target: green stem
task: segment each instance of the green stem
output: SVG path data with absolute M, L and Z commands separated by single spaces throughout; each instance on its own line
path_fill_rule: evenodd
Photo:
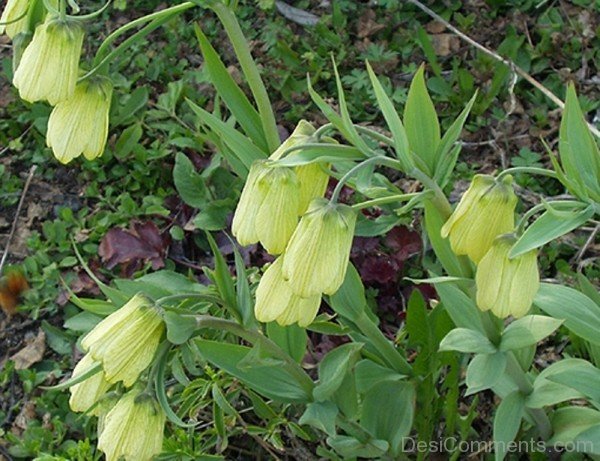
M 512 167 L 514 168 L 509 168 L 499 173 L 496 179 L 499 180 L 503 177 L 509 174 L 525 173 L 529 173 L 539 175 L 550 177 L 556 179 L 558 179 L 556 172 L 547 169 L 534 167 Z
M 521 367 L 516 358 L 512 352 L 507 352 L 507 365 L 505 371 L 517 386 L 520 392 L 525 396 L 529 395 L 533 391 L 533 387 L 529 378 Z M 546 413 L 543 408 L 536 409 L 532 408 L 527 408 L 526 410 L 535 423 L 543 440 L 548 440 L 552 433 L 552 428 L 551 423 Z
M 355 129 L 360 133 L 364 134 L 371 137 L 376 140 L 381 142 L 389 146 L 394 146 L 395 144 L 394 140 L 372 129 L 359 125 L 354 125 Z
M 255 100 L 261 120 L 268 146 L 272 153 L 281 144 L 275 118 L 267 91 L 262 80 L 257 66 L 253 58 L 247 41 L 233 12 L 224 4 L 219 1 L 215 2 L 211 2 L 210 6 L 218 16 L 232 44 L 241 67 Z
M 218 330 L 225 330 L 230 332 L 245 340 L 254 344 L 259 343 L 263 346 L 266 351 L 270 352 L 273 356 L 282 360 L 286 363 L 283 366 L 294 376 L 310 396 L 315 385 L 310 377 L 306 374 L 300 365 L 294 360 L 276 344 L 257 330 L 249 330 L 236 322 L 207 315 L 196 315 L 195 318 L 198 329 L 207 328 Z
M 326 123 L 326 124 L 318 128 L 313 135 L 317 140 L 321 140 L 320 139 L 325 133 L 334 129 L 335 129 L 335 126 L 331 123 Z
M 384 197 L 373 199 L 367 201 L 352 205 L 352 209 L 358 210 L 389 203 L 400 202 L 409 200 L 413 198 L 421 196 L 424 193 L 421 192 L 417 193 L 401 194 Z
M 184 2 L 184 3 L 162 10 L 147 15 L 134 20 L 114 31 L 105 39 L 98 49 L 93 62 L 93 67 L 98 67 L 108 54 L 108 49 L 116 39 L 126 32 L 143 24 L 149 22 L 168 16 L 169 18 L 175 15 L 194 7 L 196 5 L 191 2 Z
M 389 160 L 393 160 L 387 157 L 383 156 L 375 156 L 367 159 L 351 168 L 348 172 L 344 174 L 338 182 L 331 196 L 330 203 L 337 203 L 340 194 L 343 187 L 348 180 L 358 171 L 366 166 L 376 163 L 385 163 Z
M 196 293 L 185 293 L 183 294 L 171 295 L 160 298 L 156 301 L 157 306 L 161 306 L 170 301 L 174 301 L 182 299 L 184 300 L 191 299 L 197 299 L 201 301 L 210 302 L 219 305 L 223 305 L 223 301 L 219 297 L 211 295 Z
M 356 148 L 349 146 L 330 143 L 303 143 L 298 145 L 290 147 L 282 152 L 278 160 L 279 163 L 284 162 L 286 157 L 291 153 L 296 151 L 308 149 L 313 148 L 319 148 L 324 150 L 334 148 L 338 151 L 341 150 L 347 150 L 350 152 L 359 152 Z M 353 160 L 353 158 L 343 158 L 342 160 Z M 359 158 L 364 158 L 364 155 L 360 154 L 362 156 Z
M 364 313 L 352 320 L 363 334 L 370 340 L 373 345 L 379 352 L 384 360 L 397 371 L 408 376 L 413 376 L 413 371 L 411 365 L 385 336 L 373 321 Z

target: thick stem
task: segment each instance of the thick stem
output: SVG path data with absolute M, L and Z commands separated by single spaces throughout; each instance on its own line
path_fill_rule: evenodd
M 260 343 L 264 349 L 285 362 L 283 366 L 294 376 L 310 396 L 315 385 L 310 377 L 305 373 L 301 366 L 276 344 L 261 333 L 255 330 L 250 330 L 235 322 L 207 315 L 196 315 L 195 318 L 198 329 L 207 328 L 218 330 L 226 330 L 240 337 L 241 338 L 254 344 Z
M 378 327 L 371 320 L 367 315 L 363 313 L 358 317 L 352 320 L 363 334 L 370 340 L 373 345 L 379 352 L 384 360 L 397 371 L 408 376 L 413 376 L 413 371 L 411 366 L 407 361 L 394 346 L 384 335 Z
M 215 11 L 227 33 L 252 93 L 258 109 L 266 139 L 271 152 L 275 151 L 281 143 L 278 132 L 275 118 L 267 91 L 262 80 L 257 66 L 252 56 L 248 42 L 245 37 L 234 14 L 226 5 L 219 1 L 210 3 L 210 7 Z

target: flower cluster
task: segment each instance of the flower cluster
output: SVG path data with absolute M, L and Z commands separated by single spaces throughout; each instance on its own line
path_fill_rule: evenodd
M 449 239 L 452 250 L 458 255 L 466 255 L 477 264 L 476 282 L 478 307 L 484 311 L 490 310 L 501 319 L 511 315 L 517 318 L 524 316 L 530 309 L 535 295 L 539 288 L 539 274 L 537 264 L 537 253 L 535 249 L 511 259 L 509 253 L 517 238 L 513 234 L 515 223 L 514 219 L 517 199 L 512 186 L 512 178 L 509 174 L 499 181 L 488 175 L 476 175 L 451 216 L 441 229 L 442 237 Z
M 136 384 L 142 372 L 148 368 L 153 359 L 165 329 L 164 323 L 156 307 L 142 295 L 138 294 L 121 308 L 101 321 L 82 339 L 82 346 L 86 354 L 76 366 L 73 372 L 73 378 L 91 375 L 70 388 L 71 396 L 69 402 L 72 411 L 87 412 L 98 417 L 99 448 L 106 454 L 107 460 L 148 460 L 161 451 L 165 415 L 151 395 L 140 390 Z M 109 390 L 120 381 L 125 388 L 134 388 L 118 399 Z
M 42 22 L 36 24 L 35 3 L 28 0 L 9 0 L 4 10 L 0 21 L 7 24 L 5 27 L 0 26 L 0 33 L 4 32 L 13 39 L 20 35 L 25 36 L 30 30 L 34 30 L 33 37 L 24 50 L 18 61 L 14 75 L 13 83 L 22 99 L 29 102 L 46 101 L 54 107 L 49 121 L 47 133 L 47 143 L 58 160 L 65 164 L 82 154 L 88 159 L 94 159 L 104 153 L 108 132 L 108 117 L 112 95 L 112 84 L 107 77 L 92 77 L 80 80 L 80 60 L 84 36 L 84 28 L 80 20 L 64 15 L 60 16 L 48 12 Z
M 277 161 L 291 148 L 311 141 L 314 129 L 307 121 L 301 121 L 290 137 L 271 156 L 269 160 L 257 161 L 252 166 L 235 213 L 232 227 L 233 233 L 243 246 L 260 242 L 270 254 L 279 255 L 277 259 L 266 271 L 259 284 L 256 295 L 255 315 L 258 320 L 264 322 L 276 321 L 282 325 L 297 323 L 301 326 L 308 326 L 316 316 L 323 294 L 333 294 L 339 289 L 345 277 L 356 220 L 356 212 L 347 205 L 333 203 L 323 198 L 329 178 L 318 163 L 293 167 L 280 166 Z

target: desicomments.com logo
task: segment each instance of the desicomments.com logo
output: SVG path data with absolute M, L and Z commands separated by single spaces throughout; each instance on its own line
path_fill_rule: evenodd
M 559 445 L 549 445 L 543 441 L 514 441 L 506 442 L 498 441 L 468 440 L 460 440 L 456 437 L 449 437 L 431 441 L 420 441 L 411 437 L 404 437 L 402 441 L 404 453 L 452 453 L 456 452 L 473 454 L 480 453 L 493 453 L 497 452 L 512 453 L 531 453 L 564 452 L 568 453 L 575 452 L 592 452 L 594 448 L 594 444 L 590 441 L 574 442 L 566 443 Z

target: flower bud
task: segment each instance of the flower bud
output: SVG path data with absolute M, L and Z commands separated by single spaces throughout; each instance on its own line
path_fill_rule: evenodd
M 30 4 L 30 0 L 8 0 L 0 18 L 0 35 L 5 32 L 12 40 L 18 33 L 25 32 L 28 30 L 28 21 L 27 14 Z
M 101 362 L 108 382 L 114 383 L 122 380 L 126 387 L 131 386 L 152 361 L 165 328 L 163 321 L 156 307 L 146 298 L 142 294 L 137 294 L 126 304 L 121 308 L 101 321 L 82 339 L 82 347 L 96 361 Z
M 111 385 L 105 378 L 104 372 L 102 370 L 87 379 L 69 388 L 71 395 L 69 400 L 69 404 L 72 411 L 79 412 L 86 412 L 107 392 Z M 72 378 L 77 378 L 99 364 L 88 354 L 80 360 L 73 370 Z
M 275 321 L 283 326 L 297 323 L 302 327 L 308 326 L 315 318 L 321 303 L 321 296 L 320 294 L 305 298 L 300 297 L 294 294 L 291 289 L 288 282 L 284 280 L 281 270 L 283 260 L 280 256 L 265 272 L 261 279 L 256 292 L 255 317 L 261 322 L 268 322 Z
M 78 75 L 78 67 L 84 35 L 83 29 L 78 21 L 69 19 L 64 20 L 52 18 L 37 26 L 32 40 L 25 50 L 15 73 L 13 83 L 19 90 L 20 97 L 29 102 L 47 100 L 52 106 L 73 96 Z
M 109 114 L 112 92 L 112 84 L 105 78 L 94 78 L 86 80 L 76 85 L 75 91 L 72 97 L 57 104 L 54 108 L 49 118 L 47 135 L 47 145 L 52 148 L 54 155 L 63 165 L 82 154 L 90 161 L 103 154 L 108 134 Z
M 539 288 L 540 282 L 537 261 L 537 251 L 533 250 L 509 260 L 508 254 L 516 239 L 512 234 L 499 236 L 495 241 L 490 249 L 481 260 L 477 268 L 476 279 L 477 294 L 476 298 L 478 307 L 483 311 L 491 310 L 498 318 L 505 318 L 511 315 L 516 318 L 524 316 L 528 311 Z
M 270 254 L 282 254 L 298 222 L 299 216 L 299 182 L 293 169 L 282 167 L 271 167 L 258 181 L 258 188 L 263 199 L 256 216 L 255 225 L 256 233 L 261 243 Z
M 455 210 L 441 229 L 441 236 L 445 238 L 449 237 L 452 250 L 458 255 L 467 255 L 477 264 L 487 252 L 498 235 L 512 231 L 514 227 L 514 215 L 517 199 L 512 187 L 512 177 L 508 175 L 500 181 L 496 181 L 491 175 L 476 175 L 469 188 L 464 194 Z
M 134 389 L 125 394 L 107 414 L 103 424 L 103 429 L 98 438 L 98 449 L 105 453 L 106 461 L 149 461 L 162 451 L 163 436 L 165 420 L 165 414 L 153 397 Z
M 284 254 L 282 271 L 284 279 L 288 280 L 292 291 L 300 297 L 306 298 L 323 293 L 332 294 L 336 292 L 343 282 L 348 264 L 356 220 L 356 212 L 349 206 L 341 204 L 334 204 L 325 199 L 318 198 L 313 200 L 292 236 Z

